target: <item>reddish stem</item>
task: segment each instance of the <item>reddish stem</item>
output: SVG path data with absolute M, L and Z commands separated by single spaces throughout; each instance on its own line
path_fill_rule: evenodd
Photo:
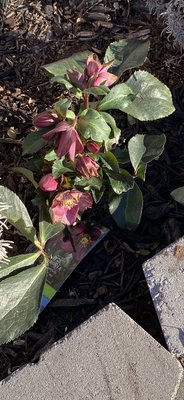
M 85 93 L 83 95 L 84 105 L 84 109 L 89 108 L 89 94 Z

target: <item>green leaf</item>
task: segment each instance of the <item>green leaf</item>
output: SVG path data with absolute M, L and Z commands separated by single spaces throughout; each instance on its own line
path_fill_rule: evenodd
M 75 113 L 71 110 L 67 110 L 66 113 L 66 118 L 72 120 L 74 120 L 76 117 Z
M 67 111 L 71 104 L 71 100 L 67 99 L 68 98 L 64 98 L 62 99 L 61 99 L 57 102 L 54 104 L 54 108 L 58 114 L 59 114 L 64 118 L 66 118 L 66 115 Z
M 77 127 L 79 132 L 84 138 L 89 139 L 89 138 L 100 143 L 108 139 L 110 135 L 111 130 L 109 126 L 105 121 L 103 117 L 100 114 L 100 113 L 95 110 L 91 109 L 86 109 L 81 113 L 79 118 Z
M 171 192 L 171 195 L 173 199 L 182 205 L 184 205 L 184 187 L 181 187 L 177 188 Z
M 39 224 L 39 226 L 40 238 L 42 246 L 44 247 L 46 243 L 50 238 L 54 236 L 60 232 L 62 232 L 65 227 L 62 223 L 57 223 L 53 224 L 46 221 L 41 221 Z
M 121 149 L 118 147 L 116 147 L 111 150 L 113 154 L 114 154 L 117 159 L 120 165 L 121 164 L 129 164 L 130 162 L 129 153 L 127 149 L 126 148 L 122 149 Z
M 96 204 L 100 201 L 104 193 L 104 187 L 102 187 L 99 189 L 93 188 L 94 187 L 90 188 L 90 189 L 92 193 L 93 198 Z
M 141 121 L 148 121 L 154 120 L 165 117 L 173 113 L 175 110 L 172 100 L 172 96 L 169 88 L 148 72 L 144 71 L 136 71 L 125 83 L 129 88 L 135 95 L 129 103 L 123 103 L 119 109 L 125 112 L 135 118 Z
M 131 175 L 125 170 L 122 169 L 118 172 L 120 173 L 111 170 L 105 169 L 104 170 L 108 177 L 112 188 L 115 193 L 119 195 L 124 192 L 128 192 L 132 187 L 133 189 L 134 181 Z
M 144 41 L 137 38 L 132 38 L 128 39 L 124 39 L 117 41 L 111 43 L 108 47 L 105 54 L 104 62 L 106 63 L 112 60 L 114 60 L 112 67 L 108 70 L 112 73 L 118 76 L 122 76 L 123 72 L 131 68 L 137 68 L 143 64 L 147 56 L 150 46 L 150 41 Z
M 146 176 L 147 164 L 140 164 L 138 168 L 137 167 L 136 177 L 142 180 L 143 181 L 145 181 Z
M 106 167 L 109 169 L 113 170 L 117 172 L 119 172 L 119 164 L 117 159 L 113 153 L 109 151 L 108 152 L 102 153 L 100 153 L 98 154 L 101 159 Z
M 15 275 L 7 278 L 0 282 L 0 344 L 6 343 L 14 339 L 22 334 L 34 324 L 37 318 L 46 274 L 46 268 L 44 264 L 35 267 L 31 267 L 26 270 Z
M 69 91 L 73 93 L 74 93 L 74 94 L 79 100 L 82 96 L 82 92 L 79 88 L 75 87 L 65 78 L 62 77 L 64 76 L 60 76 L 56 75 L 58 76 L 53 76 L 51 79 L 51 83 L 58 83 L 60 84 Z
M 44 165 L 44 160 L 43 158 L 37 159 L 32 158 L 28 160 L 26 160 L 26 168 L 34 172 L 40 172 L 42 169 Z
M 47 129 L 41 129 L 37 131 L 31 133 L 26 136 L 23 142 L 23 155 L 30 154 L 32 154 L 38 151 L 48 144 L 48 142 L 42 138 L 43 134 L 47 132 L 49 130 Z
M 131 88 L 126 85 L 125 83 L 120 83 L 122 84 L 118 84 L 112 88 L 108 94 L 102 99 L 98 106 L 98 110 L 118 109 L 123 111 L 132 101 L 132 100 L 135 96 L 134 93 Z
M 50 151 L 44 156 L 44 160 L 49 161 L 47 162 L 56 161 L 54 160 L 58 159 L 57 155 L 55 151 L 56 150 L 52 150 Z
M 115 119 L 108 113 L 104 112 L 100 112 L 100 114 L 111 128 L 113 133 L 113 135 L 114 137 L 108 141 L 109 143 L 110 141 L 110 147 L 114 144 L 118 144 L 120 138 L 121 132 L 121 130 L 117 127 Z M 107 141 L 105 144 L 107 147 Z
M 173 105 L 171 92 L 170 92 L 169 88 L 148 72 L 144 71 L 137 71 L 131 76 L 127 82 L 117 85 L 113 87 L 108 95 L 103 98 L 98 107 L 99 110 L 117 109 L 125 112 L 135 118 L 141 121 L 145 121 L 154 120 L 165 117 L 173 113 L 175 109 Z
M 0 279 L 11 274 L 12 272 L 16 272 L 25 267 L 27 267 L 34 264 L 34 263 L 38 258 L 40 256 L 40 252 L 35 252 L 37 253 L 29 253 L 11 257 L 9 257 L 9 262 L 6 266 L 4 263 L 0 263 Z
M 55 160 L 52 167 L 52 174 L 54 179 L 60 178 L 59 177 L 63 174 L 64 174 L 68 172 L 73 172 L 73 169 L 70 163 L 66 163 L 65 160 L 64 156 L 63 158 Z
M 85 93 L 91 94 L 98 97 L 99 96 L 103 95 L 103 96 L 109 93 L 110 91 L 111 90 L 107 87 L 102 85 L 101 86 L 95 87 L 91 87 L 87 89 L 84 90 L 84 94 Z
M 34 178 L 33 172 L 26 168 L 22 167 L 15 167 L 13 168 L 12 169 L 12 170 L 21 174 L 25 176 L 33 185 L 36 189 L 39 187 L 37 183 Z
M 36 237 L 36 232 L 34 227 L 33 226 L 31 219 L 25 206 L 23 203 L 16 194 L 7 188 L 3 186 L 0 186 L 0 202 L 2 202 L 9 206 L 8 209 L 3 211 L 3 217 L 5 217 L 8 221 L 10 223 L 17 229 L 21 232 L 21 234 L 27 238 L 29 240 L 33 242 Z
M 74 182 L 74 186 L 79 187 L 83 187 L 87 189 L 88 187 L 90 190 L 93 189 L 100 190 L 102 186 L 102 179 L 99 177 L 92 177 L 89 179 L 82 178 L 77 177 Z
M 129 140 L 128 145 L 129 156 L 132 164 L 135 171 L 136 172 L 140 164 L 146 164 L 157 158 L 163 153 L 166 140 L 166 138 L 164 134 L 158 135 L 145 135 L 137 134 Z
M 47 193 L 42 191 L 39 187 L 36 191 L 36 195 L 34 199 L 30 201 L 36 206 L 43 207 L 47 202 Z
M 43 68 L 50 76 L 59 76 L 64 78 L 66 73 L 68 69 L 73 68 L 82 73 L 85 67 L 87 57 L 92 53 L 88 51 L 84 51 L 84 52 L 75 53 L 70 57 L 60 60 L 50 64 L 45 65 Z
M 121 229 L 135 230 L 139 224 L 141 218 L 143 205 L 143 198 L 142 193 L 137 184 L 134 181 L 134 185 L 132 189 L 125 193 L 122 193 L 121 196 L 117 196 L 112 199 L 109 205 L 109 209 L 110 213 L 117 224 Z
M 67 90 L 71 90 L 69 89 L 73 88 L 73 85 L 66 79 L 62 77 L 64 76 L 56 75 L 58 76 L 53 76 L 51 79 L 51 83 L 59 83 L 63 85 Z

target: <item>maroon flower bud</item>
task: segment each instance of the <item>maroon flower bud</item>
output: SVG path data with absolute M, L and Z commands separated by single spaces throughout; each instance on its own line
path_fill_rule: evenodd
M 100 150 L 100 146 L 95 142 L 89 142 L 86 144 L 86 148 L 89 152 L 94 153 L 94 154 L 99 152 Z
M 44 128 L 49 127 L 53 125 L 54 125 L 55 121 L 55 120 L 54 116 L 50 113 L 48 112 L 44 112 L 42 113 L 37 115 L 37 116 L 34 120 L 34 125 L 38 128 Z
M 98 176 L 98 172 L 99 166 L 94 160 L 89 157 L 85 155 L 79 155 L 77 160 L 76 167 L 77 171 L 79 171 L 82 176 L 83 176 L 87 179 L 89 179 L 93 176 Z

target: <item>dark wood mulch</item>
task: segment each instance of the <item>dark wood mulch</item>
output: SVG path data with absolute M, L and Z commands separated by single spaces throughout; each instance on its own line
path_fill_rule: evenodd
M 50 85 L 41 68 L 42 65 L 87 48 L 101 56 L 110 42 L 118 39 L 137 36 L 144 38 L 150 35 L 151 49 L 144 68 L 157 76 L 171 88 L 178 113 L 158 122 L 144 124 L 140 123 L 130 130 L 125 117 L 116 113 L 119 126 L 123 127 L 123 134 L 127 139 L 136 132 L 151 132 L 157 134 L 164 132 L 167 137 L 166 150 L 159 160 L 152 163 L 148 169 L 146 183 L 142 185 L 145 203 L 141 224 L 136 232 L 122 232 L 100 211 L 101 223 L 110 223 L 111 231 L 102 243 L 81 263 L 40 316 L 35 326 L 15 341 L 0 347 L 0 379 L 4 378 L 13 371 L 29 361 L 37 362 L 42 351 L 97 311 L 110 302 L 115 302 L 157 340 L 165 346 L 162 334 L 141 267 L 145 260 L 184 234 L 184 209 L 173 201 L 170 196 L 171 189 L 184 185 L 184 86 L 183 56 L 179 48 L 173 48 L 172 38 L 160 35 L 164 27 L 162 20 L 158 21 L 147 13 L 141 0 L 123 0 L 79 1 L 73 0 L 53 1 L 49 0 L 37 1 L 2 0 L 1 14 L 2 18 L 0 36 L 0 98 L 0 127 L 0 170 L 1 182 L 17 193 L 29 206 L 32 195 L 32 188 L 23 179 L 11 173 L 11 167 L 23 163 L 21 156 L 21 140 L 31 129 L 33 116 L 52 104 L 60 95 L 60 87 Z M 26 249 L 27 243 L 15 233 L 13 254 Z M 37 209 L 31 209 L 33 220 L 37 220 Z M 11 229 L 8 234 L 12 235 Z

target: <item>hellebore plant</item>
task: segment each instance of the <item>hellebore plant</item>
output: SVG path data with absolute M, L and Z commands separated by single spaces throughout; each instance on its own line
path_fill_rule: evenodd
M 158 158 L 163 151 L 166 137 L 162 134 L 159 136 L 138 134 L 132 137 L 124 146 L 119 146 L 119 140 L 122 133 L 121 127 L 116 125 L 115 119 L 111 110 L 121 110 L 134 120 L 143 121 L 153 120 L 167 116 L 174 111 L 171 94 L 168 88 L 148 72 L 140 70 L 133 73 L 126 82 L 117 83 L 125 70 L 142 65 L 149 49 L 149 42 L 143 42 L 136 39 L 130 39 L 111 43 L 105 54 L 104 62 L 102 64 L 97 55 L 88 52 L 78 53 L 73 56 L 44 67 L 45 71 L 52 76 L 51 81 L 59 83 L 69 92 L 67 97 L 62 96 L 52 108 L 36 116 L 34 120 L 34 126 L 39 130 L 29 134 L 24 140 L 23 149 L 23 154 L 32 154 L 44 148 L 49 150 L 42 150 L 43 155 L 41 169 L 43 175 L 40 180 L 35 201 L 41 206 L 43 201 L 47 202 L 53 223 L 61 221 L 64 225 L 74 225 L 81 217 L 85 210 L 92 208 L 93 204 L 102 201 L 108 204 L 109 211 L 120 228 L 125 229 L 136 229 L 140 221 L 143 204 L 143 197 L 138 184 L 145 179 L 147 164 L 154 159 Z M 39 190 L 47 193 L 46 197 L 41 196 Z M 75 102 L 70 99 L 76 97 Z
M 76 232 L 75 243 L 77 257 L 84 252 L 85 246 L 89 246 L 92 239 L 86 230 L 81 238 L 77 233 L 81 229 L 78 221 L 85 218 L 85 212 L 100 202 L 106 206 L 119 227 L 123 229 L 136 229 L 140 221 L 143 205 L 143 197 L 139 186 L 145 179 L 147 164 L 161 155 L 165 144 L 165 135 L 133 134 L 129 141 L 119 145 L 120 137 L 123 133 L 121 125 L 117 126 L 113 109 L 126 113 L 129 124 L 133 124 L 136 120 L 147 121 L 165 117 L 174 111 L 171 94 L 168 88 L 156 78 L 146 71 L 138 70 L 131 75 L 128 80 L 117 82 L 126 70 L 138 67 L 144 63 L 149 49 L 149 43 L 134 38 L 109 44 L 105 54 L 104 61 L 100 62 L 96 54 L 91 54 L 87 51 L 45 66 L 45 70 L 51 77 L 51 81 L 61 85 L 61 98 L 49 109 L 34 117 L 34 131 L 25 137 L 23 145 L 23 155 L 33 154 L 39 151 L 39 159 L 29 158 L 26 167 L 14 167 L 13 171 L 24 175 L 34 185 L 36 196 L 32 202 L 39 207 L 39 235 L 34 226 L 26 208 L 19 198 L 7 188 L 0 186 L 0 203 L 5 203 L 8 208 L 3 211 L 3 217 L 28 240 L 32 243 L 31 253 L 10 257 L 7 266 L 6 248 L 4 247 L 3 258 L 0 262 L 0 343 L 10 341 L 25 331 L 34 323 L 38 315 L 41 297 L 46 277 L 49 260 L 45 247 L 48 240 L 64 230 L 69 232 L 71 225 Z M 71 243 L 64 241 L 65 250 L 71 252 Z

